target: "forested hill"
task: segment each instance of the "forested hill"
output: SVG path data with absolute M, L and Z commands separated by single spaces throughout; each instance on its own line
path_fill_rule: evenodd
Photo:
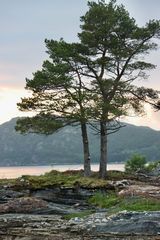
M 15 118 L 10 121 L 0 125 L 0 166 L 36 165 L 63 164 L 82 163 L 83 159 L 82 150 L 81 135 L 79 127 L 66 127 L 62 130 L 54 134 L 49 136 L 39 135 L 34 134 L 22 135 L 16 132 L 14 128 L 17 119 Z M 160 131 L 156 131 L 150 128 L 146 127 L 138 127 L 130 124 L 126 124 L 126 127 L 122 128 L 119 132 L 109 136 L 109 162 L 121 162 L 126 161 L 134 152 L 146 155 L 147 159 L 154 160 L 160 160 Z M 89 129 L 90 140 L 91 158 L 93 162 L 98 162 L 99 158 L 99 137 L 96 135 L 91 133 L 91 130 Z

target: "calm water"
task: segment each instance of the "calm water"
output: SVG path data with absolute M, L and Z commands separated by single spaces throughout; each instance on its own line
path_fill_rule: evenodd
M 43 174 L 52 170 L 64 171 L 69 170 L 76 170 L 83 169 L 83 165 L 55 165 L 53 166 L 31 166 L 13 167 L 0 167 L 0 179 L 5 178 L 15 178 L 19 177 L 23 175 L 39 175 Z M 108 164 L 108 170 L 115 170 L 124 171 L 124 164 Z M 92 166 L 92 170 L 95 171 L 97 171 L 99 167 L 99 165 L 97 164 L 93 164 Z

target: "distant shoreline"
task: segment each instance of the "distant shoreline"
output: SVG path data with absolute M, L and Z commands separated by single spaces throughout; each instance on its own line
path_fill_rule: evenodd
M 83 167 L 83 163 L 67 163 L 61 164 L 56 163 L 52 164 L 38 165 L 11 165 L 1 166 L 0 164 L 0 168 L 11 167 L 47 167 L 51 166 L 49 167 L 60 166 L 65 166 L 72 165 L 70 166 L 78 165 L 82 165 Z M 110 165 L 116 164 L 118 165 L 125 164 L 125 162 L 111 162 L 107 164 Z M 90 164 L 92 165 L 97 165 L 100 163 L 98 162 L 94 163 Z
M 8 166 L 0 167 L 0 179 L 5 179 L 5 178 L 9 179 L 21 177 L 23 175 L 36 175 L 36 176 L 44 174 L 53 170 L 61 171 L 61 172 L 69 170 L 79 170 L 83 169 L 83 165 L 81 164 L 66 164 L 60 165 L 56 164 L 58 165 L 48 165 L 42 166 L 44 165 L 36 166 Z M 111 163 L 107 165 L 107 169 L 110 170 L 124 171 L 124 164 L 122 163 L 115 164 L 117 163 L 115 163 L 111 164 Z M 99 167 L 99 164 L 91 164 L 91 167 L 92 171 L 98 171 Z

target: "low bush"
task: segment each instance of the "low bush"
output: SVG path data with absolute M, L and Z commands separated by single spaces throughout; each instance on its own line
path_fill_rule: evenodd
M 146 160 L 145 156 L 139 154 L 135 154 L 126 162 L 125 167 L 125 171 L 129 173 L 133 173 L 146 171 L 145 170 Z
M 156 162 L 151 162 L 147 164 L 146 164 L 145 168 L 147 172 L 149 172 L 153 171 L 157 168 L 160 167 L 160 161 L 154 161 Z

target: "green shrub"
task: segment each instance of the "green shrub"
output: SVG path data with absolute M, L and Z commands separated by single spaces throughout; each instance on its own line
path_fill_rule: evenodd
M 145 166 L 146 162 L 145 156 L 139 154 L 135 154 L 126 162 L 125 167 L 125 171 L 130 173 L 134 173 L 133 174 L 138 171 L 143 171 L 145 170 Z
M 150 172 L 155 170 L 156 168 L 160 166 L 160 161 L 154 161 L 156 162 L 151 162 L 147 164 L 145 168 L 147 172 Z
M 96 194 L 92 196 L 89 200 L 89 203 L 99 207 L 102 208 L 109 208 L 118 204 L 119 202 L 119 198 L 115 195 L 117 194 L 111 193 L 113 194 L 109 194 L 98 192 Z

